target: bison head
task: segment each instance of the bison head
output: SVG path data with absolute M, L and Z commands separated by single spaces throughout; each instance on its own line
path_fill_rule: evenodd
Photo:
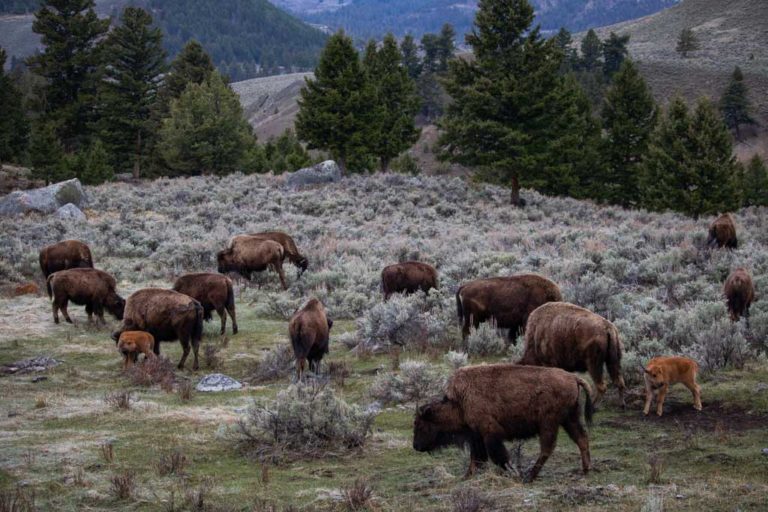
M 414 430 L 413 449 L 420 452 L 429 452 L 450 445 L 463 443 L 465 431 L 465 426 L 462 420 L 459 407 L 446 397 L 442 399 L 423 406 L 417 410 L 414 422 Z
M 299 272 L 299 277 L 307 270 L 308 266 L 308 261 L 306 257 L 302 256 L 300 256 L 298 260 L 296 262 L 296 266 L 300 269 Z
M 125 300 L 121 297 L 115 293 L 111 293 L 113 294 L 108 295 L 105 302 L 105 306 L 108 312 L 114 316 L 119 320 L 123 320 L 125 305 Z
M 218 272 L 224 274 L 228 272 L 237 271 L 238 269 L 235 264 L 235 259 L 233 250 L 231 248 L 220 251 L 217 254 Z
M 648 368 L 643 367 L 645 379 L 652 389 L 658 389 L 662 387 L 666 381 L 664 373 L 663 367 L 659 366 L 652 366 Z

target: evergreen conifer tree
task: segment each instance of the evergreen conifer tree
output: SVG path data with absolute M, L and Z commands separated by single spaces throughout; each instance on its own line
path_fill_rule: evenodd
M 192 40 L 187 43 L 179 54 L 175 57 L 171 63 L 169 71 L 164 81 L 163 94 L 172 99 L 178 98 L 190 83 L 200 84 L 207 80 L 214 72 L 215 68 L 210 57 L 205 51 L 199 42 Z
M 748 125 L 756 123 L 751 114 L 751 106 L 747 94 L 747 90 L 743 75 L 739 67 L 736 66 L 732 75 L 731 80 L 720 100 L 720 110 L 727 126 L 735 132 L 737 139 L 741 139 L 741 134 L 740 129 L 741 125 Z
M 590 29 L 582 40 L 581 45 L 581 66 L 584 71 L 591 72 L 596 72 L 602 68 L 603 64 L 602 60 L 603 50 L 603 44 L 593 29 Z
M 59 181 L 73 177 L 65 174 L 67 171 L 64 165 L 64 150 L 51 123 L 39 121 L 33 126 L 30 139 L 30 158 L 32 166 L 31 177 L 42 180 L 47 184 Z
M 687 58 L 689 53 L 698 50 L 699 48 L 698 38 L 691 28 L 682 29 L 677 42 L 676 50 L 683 58 Z
M 10 76 L 5 73 L 4 67 L 6 60 L 6 51 L 0 47 L 0 162 L 15 162 L 19 163 L 26 157 L 29 135 L 29 123 L 23 105 L 21 92 L 17 89 Z
M 628 56 L 628 52 L 627 45 L 630 39 L 629 35 L 619 36 L 612 31 L 609 36 L 603 43 L 603 73 L 606 80 L 610 81 L 615 73 L 618 72 L 622 64 Z
M 400 49 L 403 56 L 403 64 L 407 71 L 410 78 L 414 80 L 417 79 L 421 72 L 421 62 L 418 53 L 418 48 L 412 35 L 408 33 L 403 39 Z
M 742 200 L 744 206 L 768 206 L 768 167 L 759 155 L 755 154 L 750 160 L 746 166 L 741 180 L 742 190 Z
M 571 33 L 564 27 L 561 27 L 557 34 L 554 37 L 555 44 L 562 54 L 562 58 L 561 73 L 573 72 L 577 67 L 578 63 L 578 56 L 576 50 L 572 47 L 573 41 Z

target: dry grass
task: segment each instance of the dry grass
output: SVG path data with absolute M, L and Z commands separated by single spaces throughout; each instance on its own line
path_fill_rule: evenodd
M 127 500 L 133 497 L 134 493 L 135 493 L 136 481 L 135 473 L 130 470 L 126 470 L 112 475 L 110 479 L 111 486 L 110 491 L 115 498 L 119 500 Z
M 118 390 L 120 391 L 109 392 L 104 395 L 104 402 L 110 407 L 119 410 L 126 410 L 130 409 L 132 404 L 136 400 L 132 391 L 124 390 Z

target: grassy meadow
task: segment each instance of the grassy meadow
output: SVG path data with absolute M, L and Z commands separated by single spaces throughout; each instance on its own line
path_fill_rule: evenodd
M 0 220 L 0 365 L 45 354 L 62 362 L 46 372 L 0 375 L 0 511 L 11 510 L 334 510 L 538 510 L 631 511 L 765 510 L 768 484 L 768 394 L 768 303 L 760 298 L 753 306 L 749 324 L 728 321 L 721 289 L 729 270 L 742 265 L 751 271 L 760 297 L 768 287 L 768 210 L 751 208 L 735 212 L 741 245 L 734 252 L 702 250 L 710 218 L 690 219 L 679 215 L 629 211 L 523 191 L 529 206 L 519 211 L 507 205 L 508 191 L 455 179 L 385 175 L 348 178 L 337 184 L 301 190 L 286 189 L 280 177 L 232 175 L 89 187 L 88 222 L 70 225 L 42 215 Z M 522 344 L 507 346 L 502 333 L 483 326 L 462 347 L 453 296 L 460 283 L 475 278 L 533 271 L 557 281 L 566 299 L 607 317 L 618 326 L 624 345 L 624 375 L 630 388 L 627 411 L 620 408 L 612 385 L 589 431 L 594 471 L 583 477 L 576 446 L 561 431 L 557 449 L 532 485 L 491 467 L 464 481 L 469 454 L 455 447 L 429 455 L 411 450 L 414 405 L 437 393 L 453 369 L 464 364 L 516 360 Z M 114 318 L 105 327 L 88 325 L 83 307 L 69 306 L 76 325 L 54 324 L 45 294 L 12 296 L 16 284 L 34 281 L 44 289 L 37 263 L 38 248 L 58 240 L 75 237 L 90 244 L 97 266 L 114 274 L 123 297 L 144 286 L 168 286 L 180 273 L 215 269 L 215 254 L 233 234 L 278 228 L 292 234 L 311 266 L 300 280 L 292 266 L 286 268 L 289 290 L 280 290 L 275 274 L 262 274 L 251 285 L 236 284 L 239 335 L 220 337 L 218 316 L 206 325 L 200 371 L 176 371 L 174 386 L 140 385 L 125 372 L 110 335 Z M 375 418 L 362 446 L 330 446 L 304 451 L 290 449 L 286 440 L 247 446 L 238 436 L 237 423 L 250 415 L 254 402 L 274 408 L 292 385 L 292 369 L 281 366 L 264 378 L 264 370 L 288 342 L 287 319 L 312 294 L 325 302 L 334 321 L 325 388 L 358 412 Z M 639 364 L 659 355 L 684 354 L 700 362 L 703 412 L 695 413 L 689 392 L 683 386 L 671 388 L 663 417 L 643 417 Z M 384 264 L 414 258 L 433 263 L 441 274 L 439 292 L 381 301 L 379 273 Z M 222 372 L 244 383 L 243 390 L 184 395 L 205 373 Z M 346 409 L 337 417 L 321 401 L 310 405 L 316 417 L 343 424 Z M 531 465 L 539 450 L 536 439 L 522 443 L 521 465 Z M 167 342 L 161 348 L 174 366 L 181 354 L 179 343 Z M 112 404 L 123 392 L 130 392 L 130 407 L 122 409 Z

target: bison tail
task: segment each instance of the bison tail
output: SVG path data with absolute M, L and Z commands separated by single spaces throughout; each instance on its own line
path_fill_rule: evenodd
M 617 329 L 611 324 L 607 329 L 608 346 L 607 351 L 606 363 L 608 371 L 612 379 L 619 379 L 621 368 L 622 348 Z
M 229 311 L 234 311 L 235 301 L 232 280 L 228 280 L 227 284 L 227 288 L 226 307 Z
M 595 410 L 593 400 L 591 387 L 589 385 L 585 380 L 579 377 L 576 377 L 578 387 L 583 388 L 586 394 L 586 398 L 584 404 L 584 414 L 587 425 L 591 426 Z
M 54 275 L 55 274 L 52 274 L 47 277 L 46 282 L 46 289 L 49 299 L 52 299 L 53 294 L 52 291 L 52 286 L 51 281 Z
M 192 334 L 192 340 L 198 342 L 202 339 L 203 333 L 204 310 L 201 304 L 195 302 L 194 306 L 195 310 L 195 321 Z
M 459 321 L 459 325 L 462 325 L 463 321 L 464 313 L 462 302 L 460 294 L 461 289 L 459 289 L 456 293 L 456 302 L 458 319 Z

